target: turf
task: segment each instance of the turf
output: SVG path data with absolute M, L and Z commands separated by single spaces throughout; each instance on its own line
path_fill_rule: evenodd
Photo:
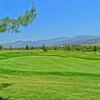
M 5 50 L 0 51 L 0 100 L 100 100 L 100 53 L 93 53 L 73 52 L 68 52 L 60 50 L 58 51 L 52 51 L 44 52 L 40 50 L 12 50 Z

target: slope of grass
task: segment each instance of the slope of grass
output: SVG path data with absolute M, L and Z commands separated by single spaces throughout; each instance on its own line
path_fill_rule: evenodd
M 100 98 L 100 53 L 86 53 L 76 52 L 56 51 L 52 51 L 44 52 L 40 50 L 36 51 L 14 50 L 10 50 L 12 51 L 0 51 L 0 98 L 7 100 L 99 100 Z

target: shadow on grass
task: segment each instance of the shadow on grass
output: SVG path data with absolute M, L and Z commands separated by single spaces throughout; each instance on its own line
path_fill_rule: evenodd
M 79 72 L 75 72 L 61 71 L 24 71 L 12 70 L 0 68 L 0 73 L 8 75 L 20 75 L 24 76 L 22 75 L 26 76 L 30 75 L 29 76 L 39 75 L 44 76 L 83 76 L 90 77 L 88 76 L 93 77 L 99 77 L 100 79 L 100 74 L 92 73 Z M 0 88 L 3 87 L 5 88 L 13 84 L 2 84 L 1 83 Z
M 0 97 L 0 100 L 9 100 L 9 98 Z
M 14 84 L 3 83 L 1 84 L 0 85 L 0 90 L 2 90 Z M 0 96 L 0 100 L 9 100 L 9 97 L 7 98 Z
M 3 83 L 1 84 L 0 85 L 0 90 L 1 90 L 10 86 L 14 84 Z M 0 100 L 2 100 L 1 98 Z

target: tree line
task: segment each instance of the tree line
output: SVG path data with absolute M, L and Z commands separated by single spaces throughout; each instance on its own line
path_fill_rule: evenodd
M 3 48 L 2 44 L 1 46 L 0 44 L 0 50 L 6 50 L 4 49 L 12 50 L 16 50 L 14 49 L 21 50 L 37 50 L 42 49 L 43 51 L 54 50 L 59 50 L 72 51 L 78 51 L 89 52 L 93 52 L 100 51 L 100 45 L 69 45 L 59 46 L 55 45 L 57 46 L 50 46 L 52 47 L 44 45 L 36 47 L 27 45 L 25 47 L 19 48 L 14 48 L 10 46 L 8 47 L 10 48 Z

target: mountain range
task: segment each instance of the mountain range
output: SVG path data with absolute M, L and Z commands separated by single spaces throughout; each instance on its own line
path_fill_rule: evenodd
M 18 41 L 11 43 L 6 43 L 0 44 L 5 48 L 10 48 L 8 47 L 18 48 L 25 47 L 27 45 L 31 46 L 30 47 L 34 46 L 32 47 L 38 47 L 44 45 L 48 46 L 63 45 L 73 45 L 88 44 L 100 44 L 100 36 L 90 36 L 86 35 L 88 36 L 78 36 L 69 38 L 67 37 L 62 37 L 51 39 L 44 40 L 32 41 Z

